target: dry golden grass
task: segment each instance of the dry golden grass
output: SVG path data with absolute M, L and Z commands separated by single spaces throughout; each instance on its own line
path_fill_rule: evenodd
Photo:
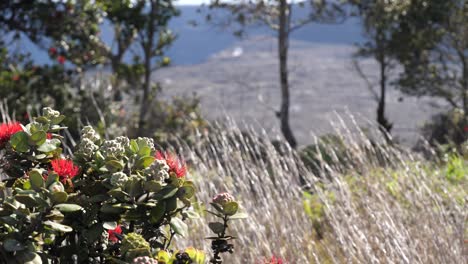
M 443 168 L 434 165 L 418 156 L 382 143 L 372 144 L 368 137 L 358 130 L 352 133 L 344 127 L 337 126 L 337 132 L 341 135 L 348 149 L 345 163 L 334 166 L 323 165 L 319 175 L 328 175 L 320 178 L 304 166 L 296 152 L 283 145 L 276 149 L 264 134 L 252 131 L 242 132 L 235 124 L 214 127 L 208 136 L 199 136 L 196 146 L 189 147 L 182 144 L 179 148 L 191 164 L 191 175 L 198 187 L 198 200 L 206 205 L 214 194 L 227 190 L 235 195 L 249 215 L 248 219 L 232 222 L 230 231 L 239 238 L 235 242 L 235 254 L 225 257 L 225 263 L 256 263 L 265 256 L 279 255 L 293 263 L 468 263 L 467 246 L 465 242 L 467 233 L 467 180 L 454 184 L 446 180 Z M 194 245 L 209 251 L 209 243 L 203 238 L 211 234 L 206 224 L 211 220 L 209 214 L 191 223 L 190 240 L 177 240 L 179 247 Z M 308 215 L 304 209 L 304 188 L 308 189 L 317 199 L 313 204 L 319 213 L 319 217 Z M 316 232 L 316 226 L 320 227 L 321 237 Z M 334 156 L 333 149 L 330 145 L 330 155 Z

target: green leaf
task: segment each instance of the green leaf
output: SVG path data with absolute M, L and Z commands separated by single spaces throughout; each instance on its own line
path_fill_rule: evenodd
M 19 194 L 15 196 L 16 201 L 20 202 L 21 203 L 26 205 L 26 207 L 33 207 L 38 205 L 38 204 L 34 198 L 31 194 Z
M 179 187 L 178 196 L 180 198 L 184 198 L 188 199 L 192 198 L 195 193 L 195 188 L 193 186 L 187 185 L 189 186 L 184 186 L 180 188 Z
M 42 264 L 42 260 L 40 256 L 34 252 L 28 251 L 24 252 L 22 252 L 17 255 L 16 258 L 20 263 L 27 264 Z
M 140 169 L 144 169 L 148 167 L 154 162 L 155 159 L 156 158 L 148 156 L 150 157 L 144 157 L 139 159 L 136 164 L 136 167 Z
M 119 214 L 125 212 L 125 209 L 114 207 L 110 204 L 105 204 L 101 207 L 100 211 L 104 213 L 113 214 Z
M 29 174 L 31 186 L 33 189 L 37 190 L 44 186 L 44 180 L 41 171 L 37 170 L 38 169 L 34 169 L 29 172 Z
M 129 194 L 121 190 L 120 186 L 119 188 L 113 189 L 108 192 L 109 195 L 113 197 L 114 197 L 120 201 L 128 201 L 129 195 Z
M 215 233 L 218 234 L 223 232 L 225 228 L 223 223 L 217 222 L 210 222 L 208 225 L 211 230 Z
M 35 155 L 34 158 L 38 160 L 44 159 L 47 158 L 47 155 L 43 154 L 37 154 L 39 155 Z
M 200 218 L 200 216 L 197 212 L 190 210 L 186 210 L 188 211 L 184 211 L 183 213 L 187 218 L 192 219 L 196 219 Z
M 46 124 L 49 122 L 49 119 L 43 116 L 38 116 L 40 117 L 36 117 L 34 120 L 39 123 Z
M 138 156 L 143 157 L 150 156 L 151 152 L 151 148 L 147 146 L 141 146 L 140 144 L 138 152 Z
M 150 212 L 150 219 L 151 223 L 155 224 L 155 223 L 159 222 L 164 215 L 166 210 L 166 206 L 165 202 L 162 201 L 157 203 L 156 207 L 152 208 Z
M 53 152 L 54 151 L 58 149 L 56 142 L 52 142 L 53 138 L 52 140 L 48 140 L 37 148 L 38 151 L 45 153 Z
M 55 203 L 62 203 L 66 202 L 68 198 L 68 194 L 67 193 L 62 191 L 60 191 L 52 193 L 52 197 Z
M 19 203 L 15 201 L 12 201 L 12 203 L 6 202 L 3 203 L 3 207 L 5 210 L 14 211 L 18 209 L 19 205 Z
M 170 225 L 171 227 L 175 232 L 183 237 L 187 236 L 188 234 L 188 228 L 187 224 L 183 222 L 180 218 L 174 217 L 172 219 L 171 217 Z
M 200 250 L 198 250 L 192 247 L 190 247 L 185 250 L 185 253 L 187 253 L 194 264 L 204 264 L 205 262 L 206 256 L 204 252 Z
M 110 160 L 106 162 L 106 168 L 110 171 L 114 172 L 121 171 L 123 169 L 124 165 L 121 161 L 115 160 Z
M 161 190 L 162 188 L 162 187 L 161 183 L 154 180 L 149 180 L 151 181 L 146 181 L 143 186 L 144 190 L 148 192 L 157 192 Z
M 137 207 L 137 205 L 128 203 L 120 203 L 112 205 L 115 209 L 116 208 L 129 209 L 136 209 Z
M 219 204 L 215 203 L 210 203 L 216 210 L 217 211 L 221 213 L 224 213 L 223 209 Z
M 218 213 L 213 212 L 208 210 L 204 210 L 207 212 L 218 217 L 223 218 L 223 215 Z
M 139 149 L 138 145 L 136 141 L 137 140 L 132 139 L 131 141 L 130 139 L 130 149 L 133 153 L 137 154 L 135 153 L 138 153 Z
M 61 212 L 64 213 L 66 213 L 78 211 L 84 208 L 76 204 L 59 204 L 57 205 L 53 206 Z
M 22 131 L 16 133 L 11 137 L 10 142 L 11 145 L 16 151 L 21 152 L 27 152 L 29 151 L 29 147 L 28 140 L 29 138 L 26 132 Z
M 159 264 L 159 262 L 164 263 L 170 263 L 171 256 L 170 253 L 164 250 L 160 250 L 158 253 L 156 258 L 158 262 Z
M 118 224 L 118 223 L 114 221 L 115 222 L 104 222 L 103 224 L 103 228 L 109 230 L 113 230 L 117 228 Z
M 53 125 L 49 130 L 49 132 L 58 132 L 58 131 L 67 129 L 67 127 L 60 126 L 56 125 Z
M 55 210 L 51 210 L 51 212 L 45 217 L 49 220 L 55 221 L 59 221 L 63 220 L 64 216 L 60 211 L 53 209 Z
M 59 115 L 58 117 L 54 117 L 51 121 L 51 122 L 53 125 L 57 125 L 61 123 L 65 118 L 65 116 L 63 115 Z
M 48 220 L 44 222 L 44 225 L 47 226 L 52 229 L 57 231 L 64 232 L 70 232 L 74 230 L 69 226 L 58 223 Z
M 232 215 L 236 214 L 239 208 L 239 206 L 237 202 L 231 201 L 233 202 L 230 202 L 226 203 L 223 207 L 224 214 L 232 216 Z
M 229 217 L 229 219 L 233 220 L 238 219 L 243 219 L 248 218 L 248 215 L 245 213 L 239 212 Z
M 6 251 L 10 252 L 19 251 L 25 249 L 25 247 L 22 243 L 15 239 L 9 238 L 8 238 L 3 241 L 3 247 Z
M 38 131 L 34 133 L 30 136 L 30 138 L 31 142 L 35 145 L 40 145 L 44 144 L 47 138 L 47 136 L 46 132 L 42 131 Z
M 146 213 L 145 212 L 143 216 L 141 211 L 133 210 L 129 210 L 123 215 L 123 219 L 128 222 L 129 221 L 138 221 L 146 217 Z
M 157 193 L 156 197 L 159 199 L 167 199 L 172 197 L 177 193 L 178 189 L 177 187 L 173 186 L 166 186 L 158 193 Z
M 48 187 L 52 184 L 56 182 L 58 182 L 59 178 L 59 177 L 56 173 L 52 172 L 49 172 L 48 177 L 47 175 L 46 186 Z
M 172 212 L 176 211 L 178 206 L 177 203 L 177 198 L 175 197 L 171 197 L 171 198 L 166 200 L 166 211 L 168 212 Z
M 98 194 L 93 196 L 92 196 L 88 198 L 88 201 L 92 203 L 97 203 L 105 201 L 109 199 L 110 197 L 109 195 L 105 194 Z

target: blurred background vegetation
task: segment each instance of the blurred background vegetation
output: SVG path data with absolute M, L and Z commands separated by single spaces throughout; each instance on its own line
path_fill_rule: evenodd
M 0 31 L 3 37 L 0 41 L 0 96 L 16 120 L 23 120 L 46 104 L 70 116 L 67 124 L 72 135 L 76 135 L 82 125 L 88 123 L 103 127 L 116 128 L 106 131 L 107 136 L 124 134 L 153 137 L 163 142 L 172 137 L 190 138 L 190 134 L 197 130 L 204 130 L 206 124 L 201 115 L 199 98 L 190 96 L 179 97 L 171 101 L 161 96 L 164 86 L 151 77 L 155 72 L 172 64 L 167 52 L 179 36 L 171 31 L 170 22 L 180 14 L 180 9 L 173 0 L 132 0 L 109 1 L 102 0 L 22 1 L 7 0 L 0 4 Z M 390 141 L 394 120 L 390 120 L 387 113 L 388 90 L 396 88 L 408 96 L 430 96 L 446 101 L 448 107 L 421 130 L 432 145 L 452 143 L 458 145 L 466 139 L 468 96 L 468 7 L 465 1 L 387 1 L 383 0 L 317 1 L 290 3 L 281 0 L 269 1 L 217 1 L 202 4 L 198 9 L 198 23 L 207 23 L 242 37 L 252 28 L 263 26 L 277 41 L 278 77 L 280 104 L 275 112 L 284 138 L 294 148 L 298 145 L 294 131 L 290 126 L 291 88 L 288 65 L 290 37 L 295 31 L 306 26 L 312 27 L 316 24 L 338 24 L 350 19 L 359 19 L 363 39 L 356 47 L 354 65 L 357 78 L 365 79 L 370 96 L 375 100 L 375 121 Z M 358 58 L 371 58 L 378 64 L 378 81 L 374 84 L 369 79 L 369 74 L 360 64 Z M 47 62 L 37 60 L 30 50 L 18 48 L 18 42 L 30 42 L 49 56 Z M 112 34 L 101 34 L 104 27 Z

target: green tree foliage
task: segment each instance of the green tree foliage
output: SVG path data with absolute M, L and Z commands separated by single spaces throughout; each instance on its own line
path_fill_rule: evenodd
M 202 123 L 199 112 L 197 99 L 177 100 L 174 108 L 169 103 L 156 98 L 161 89 L 160 85 L 152 82 L 151 76 L 153 71 L 170 64 L 170 59 L 164 56 L 166 50 L 175 39 L 175 35 L 168 29 L 168 23 L 172 17 L 179 13 L 170 0 L 139 1 L 121 0 L 74 1 L 70 0 L 56 1 L 3 1 L 0 5 L 0 31 L 6 36 L 0 44 L 0 94 L 15 114 L 15 119 L 20 120 L 27 119 L 26 112 L 38 112 L 42 105 L 53 106 L 71 117 L 67 125 L 74 136 L 79 136 L 80 122 L 97 124 L 104 135 L 121 135 L 126 132 L 133 134 L 143 134 L 165 138 L 170 134 L 175 137 L 187 135 L 188 131 Z M 52 65 L 35 65 L 28 53 L 13 48 L 16 43 L 20 44 L 25 36 L 40 48 L 47 51 L 52 61 Z M 98 65 L 109 66 L 113 74 L 110 83 L 90 85 L 87 70 L 92 70 Z M 114 38 L 112 43 L 107 43 L 101 35 L 100 28 L 104 23 L 112 28 Z M 148 113 L 157 111 L 159 111 L 149 119 Z M 182 110 L 193 115 L 180 115 Z M 129 127 L 126 131 L 114 127 Z M 105 84 L 112 89 L 102 89 Z M 180 128 L 186 125 L 186 129 Z
M 376 113 L 377 118 L 377 122 L 385 132 L 390 133 L 393 125 L 387 118 L 385 112 L 386 102 L 386 98 L 389 82 L 390 74 L 395 65 L 395 61 L 393 57 L 392 49 L 394 48 L 393 44 L 393 32 L 397 30 L 398 20 L 402 10 L 406 5 L 404 0 L 400 2 L 380 0 L 352 0 L 350 3 L 354 11 L 362 20 L 363 31 L 366 41 L 359 45 L 359 49 L 355 54 L 356 57 L 373 58 L 379 64 L 379 88 L 376 92 L 375 86 L 367 77 L 365 72 L 363 72 L 357 60 L 354 63 L 356 69 L 360 76 L 366 80 L 369 89 L 378 105 Z
M 398 25 L 398 30 L 394 32 L 395 45 L 399 48 L 395 50 L 398 59 L 404 68 L 398 83 L 403 92 L 413 95 L 420 96 L 424 95 L 442 98 L 454 108 L 464 109 L 466 119 L 468 107 L 468 1 L 461 0 L 439 1 L 427 1 L 419 0 L 409 2 L 407 6 L 401 11 L 402 15 Z

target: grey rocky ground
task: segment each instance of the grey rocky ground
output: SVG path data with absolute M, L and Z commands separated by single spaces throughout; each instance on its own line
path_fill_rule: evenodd
M 266 37 L 259 37 L 244 41 L 214 56 L 203 64 L 171 67 L 155 72 L 154 78 L 162 83 L 165 96 L 197 94 L 201 99 L 203 113 L 209 119 L 221 119 L 228 115 L 237 121 L 264 128 L 272 135 L 278 132 L 278 123 L 274 112 L 279 106 L 280 92 L 278 82 L 278 74 L 274 40 Z M 353 46 L 341 45 L 313 44 L 294 40 L 291 45 L 290 61 L 291 101 L 291 124 L 300 143 L 305 144 L 311 141 L 311 135 L 319 135 L 332 132 L 331 123 L 337 114 L 347 119 L 346 115 L 351 114 L 357 119 L 360 126 L 367 127 L 375 118 L 376 103 L 369 92 L 365 82 L 354 70 L 352 60 Z M 403 102 L 398 99 L 402 97 L 401 92 L 391 89 L 388 96 L 388 116 L 394 123 L 394 135 L 407 144 L 413 144 L 418 138 L 417 129 L 433 114 L 441 109 L 433 106 L 439 103 L 432 99 L 404 97 Z M 370 75 L 370 79 L 377 84 L 378 65 L 370 59 L 360 61 L 364 71 Z

